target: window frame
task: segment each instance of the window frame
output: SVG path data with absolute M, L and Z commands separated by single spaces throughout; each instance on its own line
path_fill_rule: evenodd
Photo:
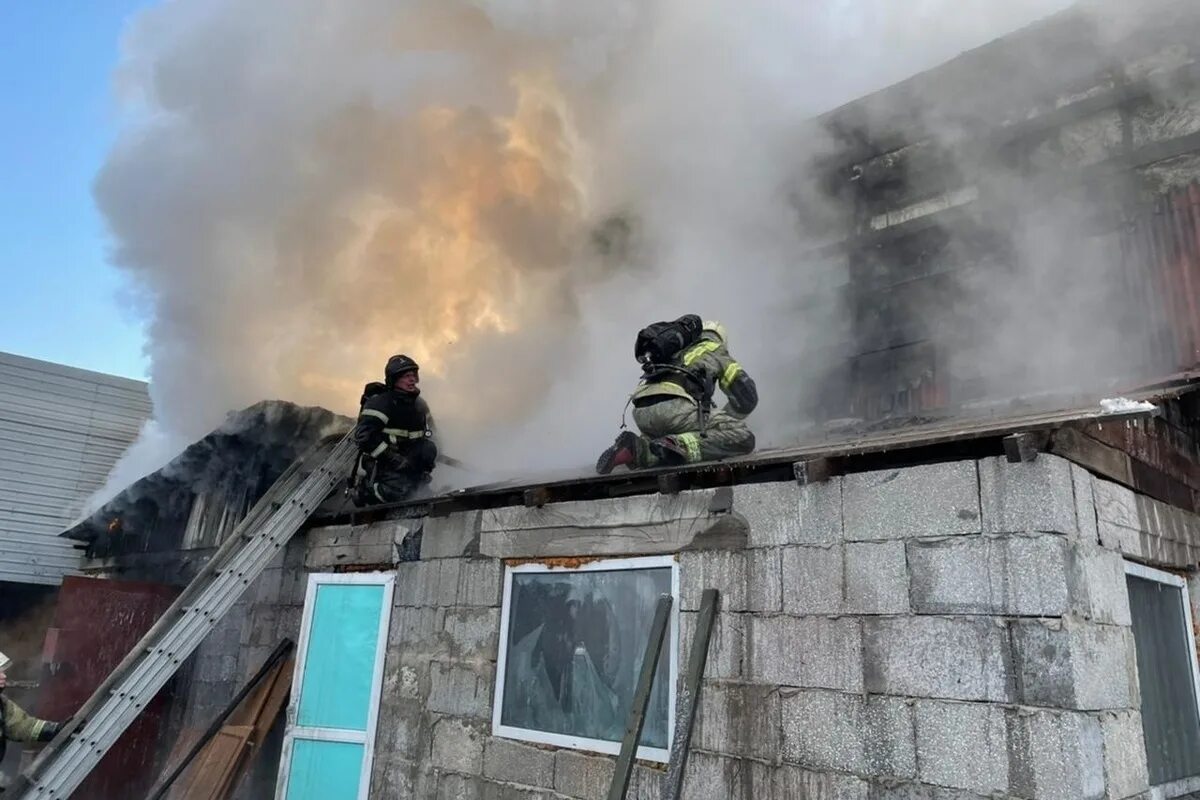
M 286 717 L 286 725 L 276 786 L 275 800 L 287 800 L 292 752 L 297 738 L 312 741 L 363 744 L 363 756 L 357 800 L 368 800 L 370 789 L 376 733 L 382 689 L 382 677 L 387 654 L 396 572 L 371 572 L 366 573 L 309 573 L 297 647 L 297 653 Z M 352 730 L 301 726 L 297 722 L 317 592 L 322 585 L 361 585 L 382 586 L 381 608 L 375 661 L 372 674 L 372 688 L 369 702 L 366 731 L 361 732 Z
M 1184 615 L 1185 632 L 1189 646 L 1190 664 L 1193 686 L 1193 701 L 1200 718 L 1200 657 L 1197 653 L 1197 643 L 1194 626 L 1188 580 L 1184 577 L 1136 562 L 1125 560 L 1125 573 L 1141 579 L 1166 585 L 1176 588 L 1180 591 Z M 1154 797 L 1171 797 L 1200 789 L 1200 776 L 1192 776 L 1149 786 Z
M 492 735 L 509 739 L 610 755 L 619 755 L 621 743 L 505 725 L 501 723 L 506 673 L 513 575 L 529 573 L 556 573 L 573 574 L 589 572 L 639 570 L 669 568 L 671 577 L 671 594 L 673 599 L 669 620 L 669 627 L 660 658 L 668 657 L 668 716 L 667 723 L 668 739 L 673 736 L 676 716 L 676 699 L 680 626 L 679 562 L 674 555 L 606 558 L 567 568 L 539 562 L 506 565 L 503 589 L 496 674 L 493 696 Z M 669 763 L 670 743 L 669 739 L 666 748 L 639 745 L 637 758 L 664 764 Z

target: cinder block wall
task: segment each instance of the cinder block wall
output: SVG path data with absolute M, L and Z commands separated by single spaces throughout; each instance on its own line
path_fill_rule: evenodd
M 681 671 L 691 639 L 702 589 L 720 589 L 723 605 L 713 635 L 685 796 L 690 798 L 879 800 L 1009 798 L 1130 798 L 1148 791 L 1135 658 L 1122 553 L 1169 566 L 1193 562 L 1200 535 L 1198 520 L 1102 480 L 1060 458 L 1042 455 L 1032 464 L 985 459 L 856 474 L 804 487 L 791 483 L 744 485 L 725 490 L 459 513 L 443 517 L 310 532 L 307 566 L 314 570 L 394 559 L 400 539 L 423 524 L 421 560 L 399 565 L 371 794 L 374 798 L 603 798 L 612 772 L 613 758 L 514 742 L 490 736 L 504 559 L 676 552 L 681 569 Z M 658 798 L 661 771 L 639 764 L 630 798 Z

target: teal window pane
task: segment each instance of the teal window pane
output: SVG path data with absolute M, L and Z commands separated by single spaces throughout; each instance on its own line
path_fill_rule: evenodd
M 364 744 L 318 741 L 296 738 L 293 745 L 286 796 L 286 800 L 357 800 L 361 778 Z
M 322 584 L 317 587 L 301 685 L 298 726 L 366 731 L 367 727 L 373 676 L 377 651 L 384 587 L 380 585 Z

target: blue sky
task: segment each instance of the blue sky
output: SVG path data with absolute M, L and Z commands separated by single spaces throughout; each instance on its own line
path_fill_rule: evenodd
M 116 133 L 118 118 L 111 83 L 125 23 L 147 0 L 89 0 L 85 2 L 52 2 L 0 2 L 0 188 L 0 294 L 5 300 L 0 317 L 0 350 L 134 378 L 146 378 L 142 324 L 117 298 L 123 282 L 118 272 L 107 264 L 108 236 L 92 199 L 91 184 Z

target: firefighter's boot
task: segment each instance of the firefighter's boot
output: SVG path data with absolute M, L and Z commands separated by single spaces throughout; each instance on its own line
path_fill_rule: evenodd
M 636 467 L 638 459 L 639 437 L 630 431 L 623 431 L 616 438 L 613 444 L 601 454 L 596 464 L 596 473 L 604 475 L 611 473 L 618 466 Z
M 688 448 L 673 436 L 668 436 L 650 441 L 649 450 L 655 465 L 664 467 L 685 465 L 689 462 Z

